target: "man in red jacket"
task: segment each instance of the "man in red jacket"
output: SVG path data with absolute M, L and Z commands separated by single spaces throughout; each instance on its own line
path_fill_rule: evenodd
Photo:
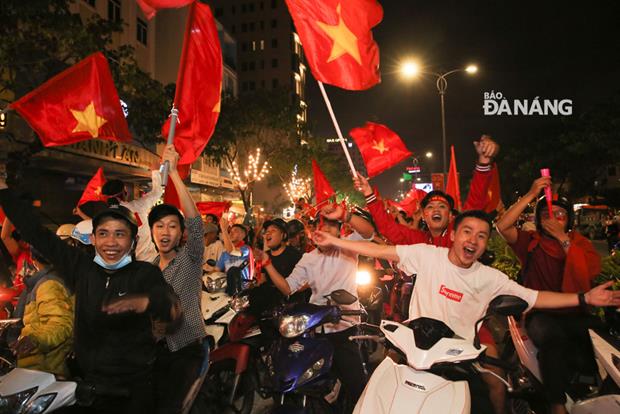
M 386 212 L 378 194 L 374 192 L 366 179 L 360 175 L 353 179 L 355 187 L 366 197 L 367 207 L 370 212 L 379 232 L 394 244 L 407 244 L 426 243 L 441 247 L 450 247 L 452 243 L 450 239 L 452 228 L 454 202 L 453 198 L 442 191 L 433 191 L 426 195 L 421 202 L 423 213 L 423 218 L 428 227 L 427 231 L 411 228 L 396 222 L 391 215 Z M 478 157 L 471 183 L 468 197 L 464 205 L 464 210 L 484 209 L 488 201 L 488 189 L 490 184 L 493 158 L 497 155 L 500 146 L 488 136 L 484 134 L 479 141 L 475 141 L 474 144 Z

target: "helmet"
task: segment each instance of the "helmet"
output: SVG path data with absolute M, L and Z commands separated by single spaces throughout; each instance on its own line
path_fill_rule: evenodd
M 76 240 L 85 245 L 90 245 L 91 243 L 90 236 L 92 233 L 93 228 L 92 224 L 92 220 L 84 220 L 75 225 L 73 230 L 71 234 L 71 237 Z
M 564 196 L 558 196 L 557 199 L 552 201 L 552 205 L 558 206 L 566 210 L 567 214 L 567 231 L 572 229 L 574 218 L 574 212 L 572 203 Z M 535 209 L 536 227 L 539 232 L 543 232 L 541 221 L 542 211 L 547 205 L 546 198 L 547 197 L 543 196 L 539 198 Z
M 269 220 L 264 223 L 263 228 L 266 229 L 270 226 L 274 226 L 278 228 L 283 234 L 283 241 L 286 241 L 288 238 L 288 234 L 287 223 L 281 218 L 274 218 L 276 219 Z
M 304 225 L 300 220 L 296 219 L 293 219 L 286 223 L 287 233 L 289 237 L 292 237 L 296 235 L 305 231 L 305 227 Z
M 109 217 L 122 220 L 126 222 L 131 229 L 132 237 L 133 239 L 137 234 L 138 230 L 138 226 L 137 221 L 135 215 L 132 211 L 125 207 L 118 204 L 114 204 L 99 212 L 93 217 L 92 221 L 92 225 L 93 231 L 99 226 L 104 218 L 109 218 Z
M 66 239 L 70 238 L 74 228 L 75 228 L 75 225 L 68 223 L 69 224 L 64 224 L 60 225 L 56 231 L 56 235 L 62 240 L 66 240 Z

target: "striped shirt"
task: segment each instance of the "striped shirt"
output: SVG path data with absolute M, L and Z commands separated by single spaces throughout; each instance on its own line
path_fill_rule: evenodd
M 200 216 L 186 219 L 185 224 L 188 234 L 186 243 L 178 252 L 176 256 L 163 271 L 164 278 L 179 297 L 183 315 L 183 322 L 179 330 L 165 338 L 169 351 L 174 352 L 193 342 L 206 336 L 206 330 L 201 311 L 202 268 L 204 248 L 203 237 L 203 224 Z M 155 265 L 159 264 L 159 255 L 155 260 Z

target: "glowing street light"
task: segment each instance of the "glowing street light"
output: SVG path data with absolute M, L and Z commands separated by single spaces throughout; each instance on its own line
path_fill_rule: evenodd
M 401 72 L 404 78 L 415 78 L 420 72 L 420 67 L 418 63 L 412 60 L 409 60 L 402 63 L 401 68 Z
M 429 151 L 427 152 L 426 152 L 425 156 L 427 157 L 425 158 L 431 159 L 433 157 L 433 153 Z

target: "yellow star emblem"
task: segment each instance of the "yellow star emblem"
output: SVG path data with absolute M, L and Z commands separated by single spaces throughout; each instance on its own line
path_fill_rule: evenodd
M 70 109 L 72 114 L 78 123 L 72 132 L 74 133 L 79 132 L 88 132 L 93 138 L 97 138 L 99 134 L 99 128 L 104 125 L 107 121 L 105 118 L 99 116 L 96 112 L 93 101 L 91 101 L 89 105 L 82 111 Z
M 372 149 L 374 149 L 378 151 L 381 155 L 382 154 L 390 149 L 384 145 L 384 140 L 380 140 L 378 143 L 376 140 L 373 140 L 373 144 Z
M 329 59 L 326 62 L 330 62 L 348 53 L 358 64 L 362 64 L 357 38 L 346 25 L 343 20 L 341 14 L 341 6 L 339 2 L 336 10 L 339 18 L 338 25 L 331 25 L 318 21 L 315 23 L 334 41 Z

